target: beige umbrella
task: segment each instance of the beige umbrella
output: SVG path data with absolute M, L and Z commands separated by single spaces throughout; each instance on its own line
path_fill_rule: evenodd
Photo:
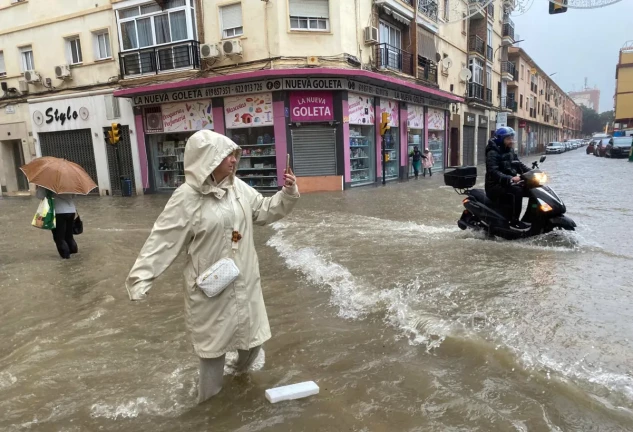
M 64 159 L 52 157 L 41 157 L 34 160 L 20 168 L 30 182 L 49 190 L 57 194 L 79 194 L 86 195 L 97 186 L 86 171 L 79 165 Z

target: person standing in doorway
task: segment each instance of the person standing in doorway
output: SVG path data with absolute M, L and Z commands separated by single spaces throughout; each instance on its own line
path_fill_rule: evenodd
M 412 165 L 414 172 L 415 178 L 418 179 L 420 171 L 421 171 L 421 162 L 424 157 L 421 152 L 417 146 L 414 146 L 413 150 L 410 152 L 409 157 L 412 158 Z
M 73 235 L 73 228 L 76 211 L 74 200 L 75 195 L 69 194 L 55 194 L 42 187 L 38 186 L 36 190 L 36 197 L 41 200 L 46 198 L 47 193 L 51 194 L 54 204 L 56 227 L 52 231 L 53 238 L 57 248 L 58 252 L 62 259 L 69 259 L 71 254 L 78 254 L 78 247 Z
M 429 173 L 429 176 L 432 176 L 432 168 L 434 165 L 434 159 L 432 154 L 428 148 L 425 148 L 425 150 L 422 157 L 423 157 L 424 161 L 423 162 L 423 175 L 425 178 L 426 174 L 427 169 Z

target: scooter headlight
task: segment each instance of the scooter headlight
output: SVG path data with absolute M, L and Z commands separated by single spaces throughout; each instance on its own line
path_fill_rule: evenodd
M 540 199 L 538 199 L 538 203 L 539 201 L 541 211 L 545 212 L 549 212 L 553 210 L 553 208 L 548 204 L 542 200 Z
M 543 185 L 547 183 L 547 175 L 544 173 L 535 173 L 534 176 L 534 181 L 540 185 Z

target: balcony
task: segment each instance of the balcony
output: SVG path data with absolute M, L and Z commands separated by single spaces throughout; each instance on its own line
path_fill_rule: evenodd
M 514 99 L 513 97 L 502 97 L 500 101 L 500 108 L 507 111 L 511 111 L 516 112 L 518 108 L 518 104 L 517 103 Z
M 538 94 L 538 85 L 533 82 L 531 82 L 531 86 L 530 87 L 532 92 Z
M 507 46 L 511 46 L 515 41 L 515 29 L 514 24 L 507 14 L 504 18 L 502 28 L 502 45 Z
M 492 89 L 485 89 L 483 85 L 476 83 L 472 82 L 468 84 L 467 93 L 467 98 L 475 102 L 482 102 L 489 105 L 492 105 Z
M 418 0 L 418 12 L 427 18 L 434 22 L 438 22 L 438 13 L 439 9 L 438 4 L 436 0 Z
M 501 72 L 502 78 L 503 80 L 513 82 L 511 81 L 516 81 L 516 69 L 514 63 L 507 61 L 502 61 L 501 64 Z
M 123 52 L 119 53 L 120 74 L 123 78 L 136 75 L 155 74 L 179 70 L 194 69 L 200 69 L 200 53 L 199 42 L 195 41 L 185 41 L 171 44 Z
M 475 53 L 480 55 L 484 58 L 485 46 L 484 41 L 480 37 L 475 35 L 471 35 L 469 38 L 469 53 Z
M 433 62 L 423 57 L 418 56 L 418 72 L 417 79 L 426 83 L 437 87 L 438 83 L 437 65 Z
M 387 44 L 380 44 L 376 46 L 376 67 L 379 69 L 388 69 L 404 73 L 408 75 L 414 76 L 413 67 L 413 54 L 407 52 Z
M 484 6 L 489 0 L 468 0 L 469 4 L 469 14 L 471 19 L 481 19 L 485 18 L 487 10 L 488 19 L 494 19 L 494 1 L 490 1 L 486 8 Z

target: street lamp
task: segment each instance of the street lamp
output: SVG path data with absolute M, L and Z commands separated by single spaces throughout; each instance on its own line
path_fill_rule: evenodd
M 501 45 L 494 51 L 493 56 L 493 62 L 496 57 L 496 52 L 504 45 Z M 519 43 L 524 41 L 524 38 L 523 40 L 519 40 L 515 41 L 511 44 L 509 45 L 515 45 L 513 44 Z
M 558 73 L 556 72 L 549 74 L 550 77 Z

